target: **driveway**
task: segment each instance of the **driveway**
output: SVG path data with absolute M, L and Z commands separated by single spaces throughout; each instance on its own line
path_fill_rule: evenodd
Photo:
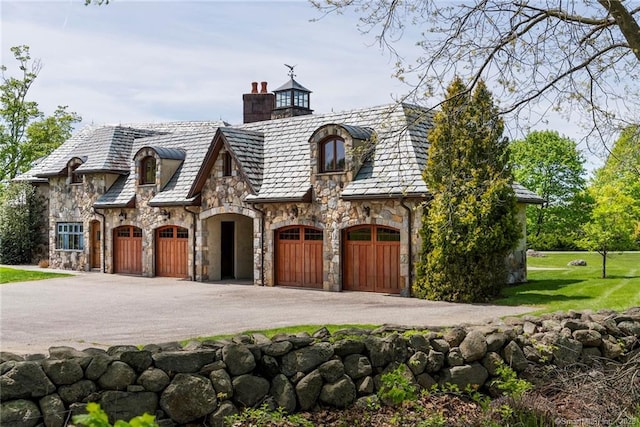
M 46 353 L 49 347 L 65 345 L 81 349 L 88 347 L 106 347 L 118 344 L 136 344 L 159 343 L 197 337 L 303 324 L 390 324 L 423 327 L 446 326 L 464 323 L 478 323 L 504 316 L 522 314 L 531 308 L 444 303 L 380 294 L 353 292 L 338 293 L 277 287 L 264 287 L 235 283 L 203 283 L 164 278 L 147 278 L 95 273 L 80 273 L 71 277 L 0 285 L 0 350 L 21 353 Z

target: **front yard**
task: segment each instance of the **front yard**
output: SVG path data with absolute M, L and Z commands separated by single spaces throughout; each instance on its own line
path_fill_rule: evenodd
M 71 274 L 67 274 L 28 270 L 5 267 L 0 267 L 0 284 L 16 282 L 39 280 L 69 276 Z

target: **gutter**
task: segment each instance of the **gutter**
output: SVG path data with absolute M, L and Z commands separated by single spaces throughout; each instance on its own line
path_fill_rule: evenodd
M 193 253 L 192 268 L 192 277 L 191 281 L 196 281 L 196 243 L 197 221 L 197 217 L 198 213 L 188 210 L 187 206 L 183 206 L 185 211 L 192 214 L 193 224 L 193 228 L 192 249 Z
M 261 214 L 261 241 L 260 256 L 261 260 L 260 262 L 261 266 L 260 271 L 260 286 L 265 286 L 264 277 L 265 277 L 264 270 L 264 255 L 265 233 L 265 212 L 262 210 L 256 207 L 256 202 L 247 201 L 251 204 L 252 208 Z
M 92 206 L 94 213 L 102 217 L 102 223 L 101 230 L 102 236 L 101 240 L 102 262 L 102 272 L 106 274 L 106 241 L 105 237 L 106 221 L 106 216 L 102 213 L 98 212 L 96 207 Z
M 402 296 L 407 297 L 411 297 L 411 287 L 413 280 L 413 261 L 412 238 L 412 210 L 404 202 L 404 197 L 399 197 L 399 204 L 407 211 L 408 217 L 408 258 L 409 268 L 408 279 L 408 283 L 402 293 Z

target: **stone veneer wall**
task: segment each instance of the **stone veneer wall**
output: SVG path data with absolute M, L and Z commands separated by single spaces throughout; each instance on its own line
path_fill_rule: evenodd
M 132 418 L 145 412 L 155 414 L 161 427 L 179 424 L 221 426 L 225 417 L 247 407 L 256 407 L 265 403 L 272 409 L 282 407 L 288 412 L 315 410 L 321 407 L 344 407 L 377 398 L 375 392 L 381 388 L 381 375 L 404 365 L 406 377 L 422 389 L 436 385 L 454 384 L 463 389 L 469 384 L 491 393 L 490 381 L 497 376 L 496 368 L 502 363 L 509 364 L 517 373 L 549 364 L 564 367 L 578 363 L 583 364 L 621 362 L 638 351 L 640 344 L 640 307 L 620 313 L 611 311 L 558 313 L 539 317 L 512 318 L 483 325 L 454 327 L 445 329 L 410 331 L 402 328 L 384 327 L 376 331 L 349 329 L 331 334 L 324 328 L 313 334 L 279 335 L 270 340 L 261 334 L 237 336 L 230 340 L 188 343 L 184 348 L 177 343 L 146 346 L 141 350 L 134 346 L 116 346 L 107 350 L 91 349 L 80 351 L 67 347 L 51 347 L 48 356 L 0 353 L 0 415 L 3 425 L 15 427 L 63 427 L 71 415 L 82 413 L 87 402 L 99 402 L 112 420 Z

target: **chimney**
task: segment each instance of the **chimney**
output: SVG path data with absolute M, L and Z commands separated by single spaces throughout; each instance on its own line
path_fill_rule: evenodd
M 267 92 L 267 82 L 261 82 L 261 89 L 258 94 L 258 82 L 251 82 L 251 92 L 249 93 L 243 94 L 243 123 L 249 123 L 271 119 L 271 114 L 275 106 L 275 94 Z

